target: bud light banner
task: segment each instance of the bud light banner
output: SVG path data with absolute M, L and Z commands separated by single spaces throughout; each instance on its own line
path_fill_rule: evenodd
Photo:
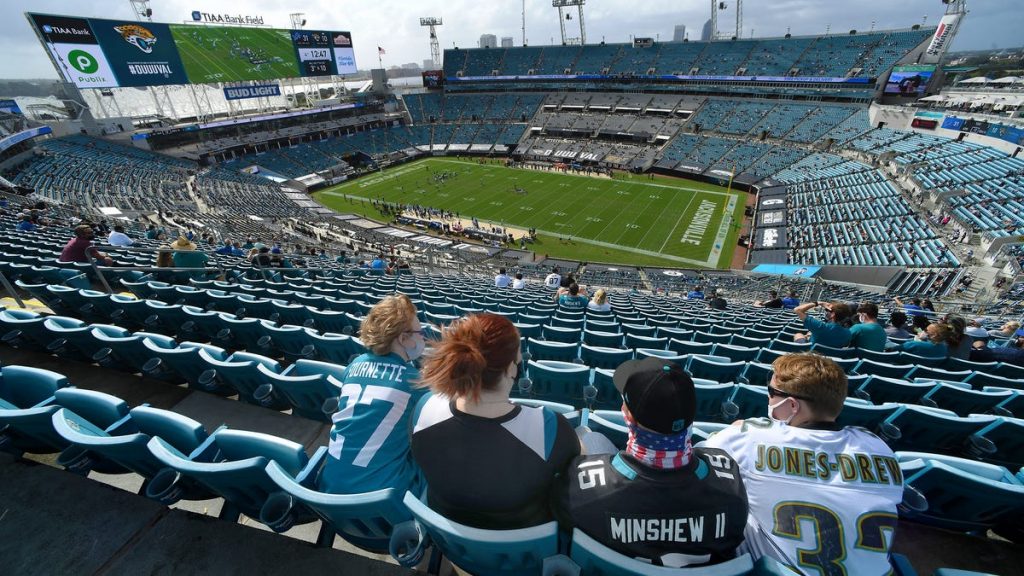
M 225 100 L 236 100 L 253 98 L 281 96 L 280 86 L 276 84 L 267 84 L 263 85 L 241 86 L 224 88 Z

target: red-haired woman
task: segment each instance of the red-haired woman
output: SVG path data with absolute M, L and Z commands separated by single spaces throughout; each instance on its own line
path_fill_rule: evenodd
M 507 318 L 493 314 L 478 314 L 452 324 L 423 364 L 421 382 L 433 392 L 416 407 L 412 437 L 412 452 L 428 484 L 427 504 L 434 510 L 451 520 L 475 527 L 490 529 L 514 529 L 537 525 L 553 519 L 549 504 L 549 493 L 571 460 L 581 452 L 579 442 L 571 426 L 563 417 L 545 409 L 517 405 L 510 402 L 509 395 L 522 361 L 519 332 Z

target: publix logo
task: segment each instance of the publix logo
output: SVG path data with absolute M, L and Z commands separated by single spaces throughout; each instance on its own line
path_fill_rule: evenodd
M 95 57 L 83 50 L 76 49 L 68 52 L 68 58 L 72 67 L 85 74 L 92 74 L 97 72 L 99 68 L 99 64 Z

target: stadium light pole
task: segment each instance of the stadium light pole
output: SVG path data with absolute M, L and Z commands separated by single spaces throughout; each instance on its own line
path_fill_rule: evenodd
M 575 43 L 575 39 L 582 45 L 586 43 L 586 36 L 583 9 L 586 0 L 552 0 L 552 6 L 558 8 L 560 28 L 562 44 Z M 578 15 L 578 22 L 580 30 L 580 38 L 567 38 L 565 30 L 565 20 L 571 18 L 571 14 L 566 14 L 564 9 L 573 7 L 574 5 L 577 9 Z
M 437 38 L 436 27 L 443 25 L 442 18 L 436 17 L 421 17 L 419 20 L 421 27 L 429 27 L 431 55 L 434 69 L 438 69 L 441 65 L 441 60 L 438 37 Z

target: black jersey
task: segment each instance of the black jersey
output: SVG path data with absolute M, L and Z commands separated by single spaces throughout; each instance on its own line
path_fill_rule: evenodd
M 733 558 L 737 547 L 742 541 L 748 513 L 747 497 L 736 463 L 723 450 L 694 448 L 690 463 L 681 469 L 665 470 L 648 467 L 624 453 L 579 457 L 570 466 L 561 487 L 560 520 L 579 529 L 604 545 L 624 555 L 658 565 L 676 567 L 712 564 Z
M 551 509 L 552 495 L 557 486 L 556 477 L 564 473 L 571 460 L 580 453 L 579 442 L 570 424 L 561 416 L 547 409 L 517 405 L 510 413 L 498 418 L 485 418 L 460 412 L 449 399 L 430 394 L 416 408 L 411 444 L 412 452 L 428 484 L 427 505 L 450 520 L 475 527 L 490 529 L 517 529 L 541 524 L 554 518 Z

